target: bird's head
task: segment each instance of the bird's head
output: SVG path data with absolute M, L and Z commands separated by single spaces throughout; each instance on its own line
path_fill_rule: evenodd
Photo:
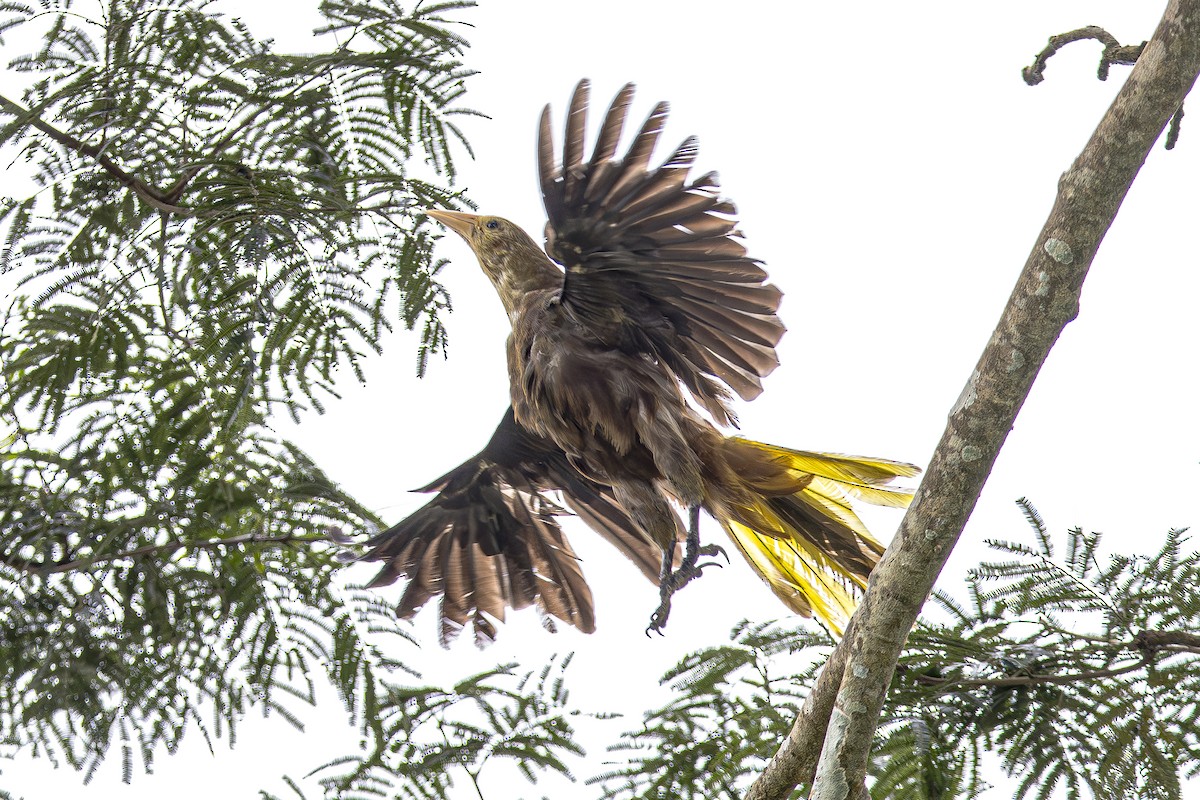
M 530 291 L 559 288 L 563 275 L 530 236 L 516 224 L 499 217 L 431 209 L 427 214 L 461 236 L 476 255 L 483 270 L 495 287 L 510 317 L 514 316 L 520 297 Z

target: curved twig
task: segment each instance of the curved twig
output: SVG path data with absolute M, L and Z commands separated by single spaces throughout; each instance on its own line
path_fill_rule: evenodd
M 1104 46 L 1099 63 L 1097 77 L 1102 81 L 1107 79 L 1111 65 L 1134 65 L 1146 46 L 1146 42 L 1133 46 L 1122 45 L 1104 29 L 1097 26 L 1087 26 L 1051 37 L 1046 47 L 1036 56 L 1033 64 L 1022 69 L 1022 76 L 1026 83 L 1032 86 L 1042 83 L 1048 59 L 1065 46 L 1073 42 L 1089 39 L 1100 41 Z

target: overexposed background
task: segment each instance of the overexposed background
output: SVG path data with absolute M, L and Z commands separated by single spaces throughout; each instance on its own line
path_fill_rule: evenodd
M 749 246 L 784 291 L 782 361 L 761 398 L 741 409 L 745 435 L 790 446 L 883 456 L 925 464 L 1053 201 L 1057 179 L 1075 157 L 1127 74 L 1118 66 L 1106 84 L 1095 79 L 1100 44 L 1076 43 L 1051 60 L 1045 84 L 1027 88 L 1019 74 L 1051 35 L 1090 24 L 1102 25 L 1126 44 L 1149 38 L 1164 3 L 1023 0 L 986 6 L 948 2 L 784 3 L 621 0 L 585 4 L 550 0 L 487 0 L 455 16 L 469 23 L 466 65 L 479 71 L 463 103 L 491 117 L 461 120 L 477 158 L 459 157 L 461 184 L 483 213 L 504 215 L 536 234 L 544 222 L 533 166 L 537 113 L 551 102 L 557 133 L 572 89 L 581 76 L 593 79 L 593 120 L 625 81 L 637 82 L 636 124 L 660 98 L 673 104 L 660 156 L 690 133 L 701 137 L 700 170 L 719 169 L 726 194 L 737 202 Z M 1090 271 L 1079 318 L 1064 333 L 1023 410 L 940 586 L 955 592 L 965 569 L 985 555 L 984 538 L 1025 538 L 1028 529 L 1012 501 L 1028 495 L 1056 534 L 1072 526 L 1104 532 L 1108 552 L 1156 550 L 1167 530 L 1200 522 L 1196 351 L 1200 252 L 1194 188 L 1200 160 L 1200 122 L 1188 117 L 1177 150 L 1154 149 Z M 477 451 L 490 435 L 507 403 L 504 312 L 463 241 L 449 234 L 440 252 L 453 262 L 442 274 L 454 299 L 449 362 L 434 361 L 425 380 L 414 379 L 416 337 L 398 333 L 368 366 L 365 387 L 347 375 L 325 416 L 278 424 L 338 481 L 388 520 L 399 520 L 427 498 L 409 493 Z M 785 611 L 738 558 L 678 595 L 665 638 L 642 635 L 658 592 L 604 543 L 574 522 L 568 527 L 597 598 L 598 632 L 545 634 L 532 611 L 512 616 L 495 646 L 480 655 L 466 636 L 446 653 L 437 647 L 432 614 L 418 616 L 415 630 L 425 644 L 412 660 L 430 681 L 447 683 L 499 661 L 516 660 L 534 670 L 553 653 L 578 652 L 567 676 L 582 707 L 630 715 L 604 729 L 613 732 L 638 724 L 640 710 L 663 698 L 656 679 L 686 651 L 723 642 L 738 619 L 774 619 Z M 355 747 L 357 739 L 331 691 L 302 734 L 278 719 L 246 721 L 236 747 L 210 754 L 198 735 L 125 787 L 116 757 L 83 789 L 78 775 L 29 758 L 1 765 L 5 787 L 26 798 L 250 798 Z M 315 51 L 316 0 L 246 0 L 220 4 L 289 51 Z M 488 768 L 482 773 L 488 798 L 596 796 L 596 789 L 547 781 L 531 787 L 513 773 Z M 595 733 L 581 778 L 601 771 L 607 734 Z M 885 540 L 901 517 L 884 511 L 868 518 Z M 990 797 L 1012 796 L 1002 780 Z

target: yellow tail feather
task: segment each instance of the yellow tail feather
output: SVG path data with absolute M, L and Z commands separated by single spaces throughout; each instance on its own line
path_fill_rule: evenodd
M 794 450 L 739 438 L 726 441 L 745 456 L 747 451 L 754 452 L 758 461 L 774 466 L 773 474 L 756 473 L 758 477 L 746 478 L 743 487 L 749 497 L 725 504 L 722 522 L 736 546 L 784 604 L 799 614 L 815 616 L 840 635 L 855 607 L 869 573 L 884 549 L 853 510 L 852 500 L 890 507 L 906 507 L 912 498 L 912 491 L 886 485 L 897 477 L 912 477 L 921 471 L 913 465 L 882 459 Z M 781 481 L 790 488 L 780 492 Z
M 815 616 L 840 635 L 856 604 L 855 597 L 819 560 L 804 552 L 792 540 L 760 534 L 737 522 L 730 522 L 725 526 L 728 534 L 752 566 L 788 608 L 803 616 Z

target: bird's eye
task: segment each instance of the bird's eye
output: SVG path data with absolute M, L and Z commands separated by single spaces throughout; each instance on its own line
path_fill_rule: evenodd
M 489 220 L 485 223 L 485 227 L 491 230 L 496 230 L 501 226 L 497 220 Z

